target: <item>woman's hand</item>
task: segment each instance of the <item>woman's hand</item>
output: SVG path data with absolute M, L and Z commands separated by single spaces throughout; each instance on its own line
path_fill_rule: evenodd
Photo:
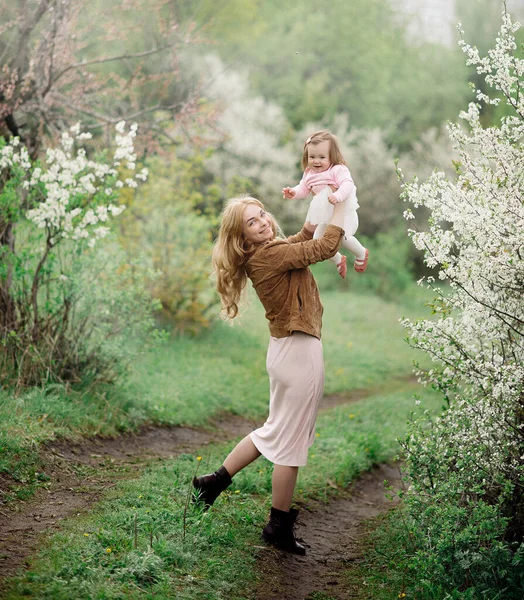
M 346 201 L 342 202 L 338 202 L 334 205 L 334 209 L 332 217 L 329 224 L 335 225 L 343 229 L 344 228 L 345 210 L 344 204 Z
M 282 193 L 284 198 L 291 199 L 295 197 L 296 193 L 293 189 L 289 187 L 285 187 L 284 189 L 283 187 Z
M 311 233 L 314 233 L 317 227 L 317 224 L 313 224 L 308 221 L 304 223 L 304 228 Z
M 340 202 L 334 194 L 330 194 L 332 195 L 328 196 L 328 201 L 333 205 L 335 205 Z

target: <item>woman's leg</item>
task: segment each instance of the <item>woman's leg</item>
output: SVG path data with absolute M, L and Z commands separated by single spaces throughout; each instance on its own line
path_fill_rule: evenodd
M 238 443 L 228 456 L 221 467 L 213 473 L 193 478 L 193 485 L 195 492 L 195 500 L 202 502 L 207 509 L 214 503 L 216 499 L 232 482 L 232 478 L 236 473 L 259 457 L 260 453 L 255 446 L 248 435 Z
M 275 463 L 272 478 L 272 506 L 277 509 L 285 512 L 289 512 L 296 483 L 298 474 L 298 467 L 277 465 Z
M 253 443 L 249 434 L 240 441 L 226 458 L 223 464 L 231 477 L 232 477 L 246 466 L 258 458 L 261 454 Z
M 271 544 L 283 550 L 301 555 L 306 555 L 306 547 L 295 539 L 294 529 L 298 514 L 298 510 L 290 508 L 298 473 L 298 467 L 275 465 L 274 466 L 272 482 L 272 504 L 269 521 L 262 531 L 262 539 Z

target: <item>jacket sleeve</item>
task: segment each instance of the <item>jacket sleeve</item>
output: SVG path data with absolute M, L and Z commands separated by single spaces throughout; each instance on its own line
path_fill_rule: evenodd
M 287 237 L 286 240 L 291 243 L 296 243 L 305 241 L 309 240 L 313 238 L 313 233 L 308 230 L 304 228 L 300 231 L 300 232 L 294 235 L 290 236 Z
M 266 248 L 264 252 L 264 260 L 271 263 L 271 270 L 278 272 L 282 272 L 291 270 L 304 268 L 312 264 L 328 259 L 336 254 L 340 246 L 344 233 L 343 229 L 333 225 L 328 225 L 327 229 L 322 237 L 318 239 L 312 239 L 305 241 L 293 243 L 286 241 L 271 245 Z

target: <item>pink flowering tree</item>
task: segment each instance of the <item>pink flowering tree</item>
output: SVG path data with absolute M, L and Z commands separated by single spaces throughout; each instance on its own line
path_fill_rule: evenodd
M 44 370 L 49 378 L 62 380 L 65 372 L 75 370 L 71 363 L 86 359 L 75 352 L 76 359 L 72 357 L 71 349 L 81 347 L 96 327 L 86 326 L 94 319 L 88 316 L 82 323 L 75 320 L 86 292 L 79 272 L 85 254 L 110 233 L 109 223 L 126 208 L 117 202 L 119 193 L 123 188 L 134 188 L 148 176 L 146 168 L 137 173 L 134 143 L 137 128 L 136 123 L 127 128 L 123 121 L 116 125 L 113 157 L 90 158 L 84 145 L 92 134 L 81 132 L 78 124 L 61 134 L 60 143 L 56 148 L 48 148 L 41 161 L 32 160 L 26 148 L 16 136 L 8 142 L 0 140 L 0 222 L 11 223 L 17 234 L 17 245 L 12 250 L 4 246 L 1 251 L 0 270 L 2 309 L 0 313 L 0 338 L 2 342 L 3 358 L 0 370 L 4 380 L 15 379 L 18 383 L 35 382 Z M 94 316 L 97 312 L 96 307 L 91 307 Z M 84 335 L 80 345 L 78 337 Z
M 434 360 L 434 368 L 419 373 L 422 382 L 441 390 L 448 404 L 442 416 L 413 423 L 409 436 L 403 441 L 411 483 L 408 499 L 412 520 L 409 527 L 420 534 L 419 542 L 432 574 L 428 578 L 447 577 L 463 590 L 474 582 L 484 590 L 503 589 L 505 576 L 508 582 L 523 564 L 524 520 L 524 176 L 524 61 L 517 48 L 515 33 L 520 26 L 504 11 L 502 26 L 495 46 L 485 57 L 465 42 L 461 44 L 469 65 L 474 65 L 494 92 L 491 96 L 478 90 L 476 100 L 460 116 L 464 124 L 449 124 L 449 136 L 459 157 L 453 180 L 437 171 L 424 181 L 404 182 L 404 199 L 416 207 L 425 206 L 431 212 L 427 228 L 418 228 L 412 211 L 408 207 L 404 216 L 414 224 L 409 233 L 416 247 L 424 252 L 426 264 L 437 274 L 418 283 L 431 287 L 437 296 L 432 305 L 435 319 L 413 322 L 404 320 L 411 344 L 427 353 Z M 480 118 L 482 105 L 505 105 L 504 115 L 496 126 L 483 127 Z
M 179 133 L 195 123 L 200 123 L 212 114 L 201 100 L 198 77 L 185 78 L 179 65 L 184 48 L 203 42 L 194 24 L 188 21 L 184 24 L 179 22 L 175 3 L 167 3 L 162 0 L 91 3 L 78 0 L 6 0 L 0 9 L 0 49 L 3 65 L 0 75 L 0 132 L 4 137 L 19 136 L 33 157 L 39 153 L 46 139 L 55 140 L 68 124 L 80 120 L 90 129 L 110 131 L 120 120 L 140 121 L 144 140 L 161 136 L 165 142 L 177 142 L 173 124 L 176 119 Z

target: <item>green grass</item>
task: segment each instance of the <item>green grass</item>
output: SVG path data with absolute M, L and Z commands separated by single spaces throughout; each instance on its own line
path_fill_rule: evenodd
M 152 466 L 138 479 L 121 482 L 86 516 L 65 522 L 62 531 L 51 538 L 30 569 L 12 582 L 4 597 L 8 600 L 31 598 L 59 600 L 105 598 L 204 600 L 253 600 L 258 575 L 255 566 L 260 544 L 259 535 L 268 513 L 270 503 L 271 465 L 264 459 L 259 459 L 235 477 L 233 485 L 206 515 L 187 502 L 191 479 L 197 471 L 201 473 L 217 467 L 234 443 L 211 446 L 202 451 L 203 460 L 187 455 Z M 404 433 L 406 421 L 412 413 L 422 410 L 440 411 L 440 397 L 428 390 L 421 390 L 421 405 L 416 407 L 413 393 L 419 387 L 408 385 L 394 393 L 377 395 L 348 406 L 341 406 L 320 415 L 317 429 L 318 435 L 307 466 L 300 470 L 296 500 L 307 503 L 310 498 L 327 499 L 338 492 L 332 487 L 333 481 L 343 488 L 359 474 L 378 462 L 392 459 L 399 449 L 395 439 Z

